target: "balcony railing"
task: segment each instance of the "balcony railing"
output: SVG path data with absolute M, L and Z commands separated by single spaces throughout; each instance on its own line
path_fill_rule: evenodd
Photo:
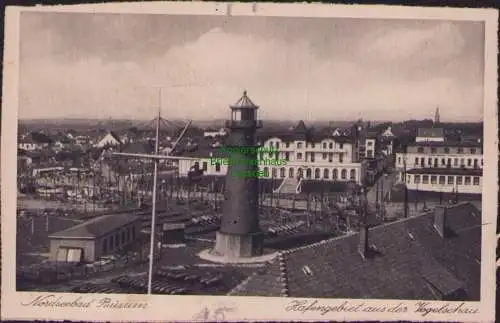
M 253 127 L 257 128 L 261 128 L 262 126 L 262 120 L 226 120 L 225 125 L 225 127 L 234 129 L 235 128 L 253 128 Z

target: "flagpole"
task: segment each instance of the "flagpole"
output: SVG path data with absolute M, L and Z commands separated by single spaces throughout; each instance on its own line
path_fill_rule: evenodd
M 158 163 L 158 159 L 154 159 L 154 172 L 153 179 L 152 202 L 152 217 L 151 224 L 150 251 L 149 262 L 148 285 L 148 294 L 151 294 L 152 290 L 152 281 L 154 260 L 155 242 L 156 235 L 155 231 L 156 227 L 156 197 L 157 179 Z M 161 88 L 159 94 L 159 101 L 158 116 L 156 126 L 155 154 L 155 155 L 159 155 L 159 130 L 161 115 Z

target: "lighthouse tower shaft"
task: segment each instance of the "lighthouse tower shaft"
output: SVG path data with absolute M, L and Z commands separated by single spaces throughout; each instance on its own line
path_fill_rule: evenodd
M 222 212 L 221 228 L 217 234 L 216 243 L 214 251 L 217 255 L 229 258 L 254 257 L 262 254 L 262 244 L 263 236 L 259 226 L 258 177 L 257 146 L 255 140 L 256 130 L 262 126 L 262 122 L 256 119 L 257 108 L 245 94 L 236 105 L 230 107 L 232 111 L 232 118 L 226 122 L 226 127 L 231 130 L 229 138 L 225 145 L 229 160 L 228 171 L 226 175 L 225 196 Z

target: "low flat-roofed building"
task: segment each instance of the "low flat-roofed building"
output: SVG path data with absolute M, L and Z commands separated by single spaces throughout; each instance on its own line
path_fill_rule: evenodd
M 141 228 L 141 221 L 139 217 L 129 213 L 121 213 L 119 214 L 111 214 L 100 216 L 62 231 L 57 232 L 49 236 L 50 242 L 50 256 L 52 260 L 67 262 L 78 262 L 83 261 L 92 262 L 100 257 L 111 254 L 135 241 L 139 236 Z
M 408 190 L 450 193 L 482 194 L 482 169 L 438 168 L 417 168 L 407 171 L 406 178 L 406 183 Z

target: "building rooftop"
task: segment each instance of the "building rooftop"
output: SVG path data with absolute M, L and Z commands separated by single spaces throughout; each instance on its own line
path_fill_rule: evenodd
M 470 300 L 479 300 L 480 294 L 481 220 L 481 212 L 471 204 L 466 203 L 448 207 L 446 217 L 446 235 L 443 239 L 433 226 L 434 214 L 430 213 L 375 227 L 369 230 L 368 239 L 372 249 L 371 255 L 364 258 L 358 253 L 359 233 L 331 239 L 283 252 L 265 267 L 257 271 L 231 291 L 229 295 L 256 296 L 321 297 L 344 298 L 420 299 L 443 299 L 456 298 Z
M 65 230 L 54 233 L 49 238 L 64 239 L 62 238 L 77 239 L 94 239 L 105 235 L 119 228 L 131 223 L 139 220 L 138 216 L 128 213 L 121 213 L 117 214 L 113 214 L 103 215 L 80 224 L 78 224 Z

